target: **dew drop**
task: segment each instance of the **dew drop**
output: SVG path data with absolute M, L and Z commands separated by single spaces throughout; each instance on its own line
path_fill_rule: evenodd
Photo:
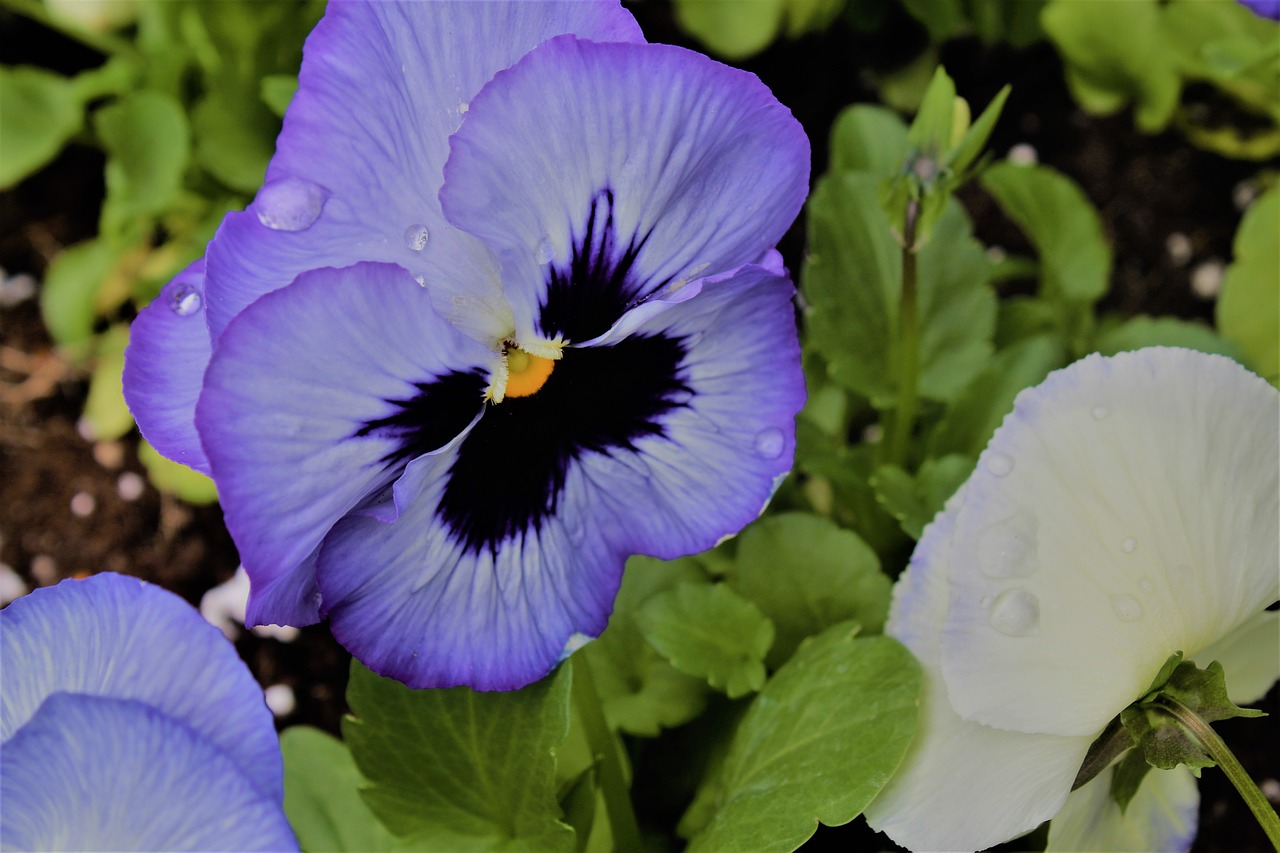
M 1121 594 L 1110 597 L 1112 608 L 1117 617 L 1124 622 L 1137 622 L 1143 618 L 1143 608 L 1141 602 L 1132 595 Z
M 754 450 L 757 456 L 763 459 L 774 459 L 781 455 L 786 443 L 784 433 L 779 428 L 769 427 L 758 432 L 754 441 Z
M 554 258 L 554 250 L 549 238 L 543 236 L 537 247 L 535 255 L 535 261 L 540 265 L 545 265 L 550 263 Z
M 1110 413 L 1108 408 L 1104 406 L 1096 406 L 1091 410 L 1091 414 L 1094 420 L 1102 420 L 1108 417 L 1109 413 Z
M 427 244 L 429 237 L 428 229 L 423 225 L 415 224 L 409 226 L 404 233 L 404 241 L 408 250 L 416 252 L 421 252 Z
M 421 287 L 425 288 L 426 284 L 426 280 L 424 275 L 414 275 L 415 282 Z
M 202 300 L 200 292 L 195 288 L 189 285 L 183 284 L 172 289 L 168 296 L 168 302 L 171 309 L 175 314 L 185 317 L 195 314 L 201 308 Z
M 329 194 L 318 185 L 302 179 L 290 176 L 270 182 L 259 191 L 255 201 L 257 217 L 265 227 L 278 231 L 295 232 L 307 229 L 319 218 Z
M 1126 554 L 1135 552 L 1137 546 L 1137 540 L 1132 537 L 1127 537 L 1121 543 L 1121 550 Z
M 1037 539 L 1038 522 L 1035 515 L 1023 509 L 1007 520 L 991 525 L 980 534 L 977 547 L 979 566 L 984 575 L 998 579 L 1017 577 L 1029 577 L 1038 570 Z
M 998 477 L 1006 477 L 1012 472 L 1015 466 L 1014 460 L 1010 456 L 1000 453 L 990 453 L 984 462 L 988 471 Z
M 1040 612 L 1039 601 L 1036 596 L 1022 589 L 1014 588 L 1001 593 L 992 603 L 989 614 L 989 622 L 997 631 L 1010 636 L 1025 636 L 1038 626 Z

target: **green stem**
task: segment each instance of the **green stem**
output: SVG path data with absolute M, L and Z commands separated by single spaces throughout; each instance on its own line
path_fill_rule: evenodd
M 630 798 L 630 793 L 619 758 L 617 742 L 604 717 L 589 665 L 584 659 L 574 661 L 572 677 L 572 701 L 582 723 L 597 766 L 602 791 L 613 834 L 614 850 L 620 853 L 639 853 L 642 849 L 639 830 Z
M 1158 705 L 1197 738 L 1208 754 L 1227 776 L 1250 808 L 1275 850 L 1280 851 L 1280 818 L 1265 796 L 1252 780 L 1226 744 L 1207 722 L 1185 705 L 1166 694 L 1160 698 Z
M 894 415 L 890 422 L 885 447 L 885 462 L 902 467 L 906 465 L 911 437 L 917 413 L 921 347 L 916 246 L 915 246 L 920 203 L 914 200 L 908 202 L 904 224 L 902 258 L 902 281 L 897 345 L 899 354 L 897 399 Z

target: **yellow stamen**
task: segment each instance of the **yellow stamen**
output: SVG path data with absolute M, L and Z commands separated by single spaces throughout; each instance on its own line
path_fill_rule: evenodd
M 508 377 L 505 392 L 505 397 L 523 397 L 532 395 L 541 389 L 551 374 L 555 363 L 553 360 L 533 355 L 521 349 L 513 348 L 507 352 Z

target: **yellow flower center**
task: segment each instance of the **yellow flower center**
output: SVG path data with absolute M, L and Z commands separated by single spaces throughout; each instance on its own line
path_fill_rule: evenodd
M 505 397 L 523 397 L 532 395 L 541 389 L 551 374 L 555 363 L 554 360 L 536 356 L 516 347 L 506 352 L 508 375 L 505 391 Z

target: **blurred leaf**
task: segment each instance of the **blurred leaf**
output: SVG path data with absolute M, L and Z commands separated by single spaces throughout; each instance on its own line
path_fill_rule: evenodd
M 366 803 L 392 833 L 418 849 L 573 851 L 574 832 L 561 821 L 555 793 L 555 748 L 565 740 L 569 721 L 570 666 L 564 664 L 548 677 L 519 691 L 480 693 L 464 687 L 415 691 L 396 681 L 378 676 L 353 660 L 347 695 L 352 715 L 343 721 L 343 733 L 357 767 L 372 785 L 362 791 Z
M 99 339 L 94 367 L 90 377 L 89 389 L 83 416 L 93 440 L 114 440 L 127 434 L 134 427 L 134 422 L 123 396 L 122 379 L 124 364 L 124 353 L 129 337 L 129 326 L 120 323 L 109 328 Z
M 1167 346 L 1180 347 L 1237 358 L 1237 349 L 1206 325 L 1171 317 L 1153 317 L 1138 315 L 1123 320 L 1108 328 L 1101 330 L 1095 342 L 1096 351 L 1106 355 L 1153 346 Z
M 1014 399 L 1021 390 L 1039 383 L 1053 370 L 1065 365 L 1068 357 L 1062 344 L 1050 336 L 1038 336 L 1020 342 L 1000 351 L 960 395 L 941 420 L 928 442 L 930 456 L 939 457 L 951 454 L 959 454 L 975 459 L 986 446 L 993 433 L 1013 407 Z
M 262 100 L 276 116 L 283 117 L 287 108 L 298 88 L 298 79 L 296 75 L 285 74 L 268 75 L 262 79 L 260 92 Z
M 303 850 L 312 851 L 349 851 L 353 853 L 390 849 L 394 839 L 376 819 L 360 796 L 358 789 L 368 784 L 357 769 L 346 745 L 321 730 L 305 726 L 293 726 L 280 733 L 280 743 L 284 761 L 285 812 Z
M 959 34 L 965 23 L 963 0 L 903 0 L 903 5 L 908 12 L 925 27 L 932 42 L 939 43 Z
M 871 480 L 877 499 L 900 523 L 904 531 L 915 540 L 919 539 L 925 526 L 933 519 L 972 471 L 974 459 L 966 455 L 951 454 L 942 457 L 926 459 L 915 476 L 896 466 L 887 465 L 879 468 Z
M 1044 295 L 1050 299 L 1092 303 L 1107 292 L 1112 260 L 1111 251 L 1105 240 L 1097 212 L 1074 181 L 1048 167 L 1020 165 L 1005 162 L 993 166 L 982 176 L 982 185 L 996 200 L 1004 211 L 1023 231 L 1039 252 Z
M 823 30 L 833 22 L 843 7 L 846 0 L 675 0 L 675 18 L 680 27 L 703 43 L 710 51 L 730 60 L 745 59 L 763 50 L 781 33 L 794 39 L 807 32 Z
M 644 639 L 635 621 L 636 612 L 652 597 L 681 583 L 706 582 L 706 574 L 692 557 L 672 561 L 636 556 L 629 559 L 608 626 L 601 636 L 578 653 L 591 668 L 606 719 L 611 727 L 636 735 L 657 736 L 661 729 L 680 725 L 700 714 L 705 705 L 708 689 L 705 680 L 679 671 L 658 654 Z
M 83 105 L 73 80 L 38 68 L 0 66 L 0 152 L 0 189 L 8 189 L 52 160 L 83 124 Z
M 1145 132 L 1157 132 L 1167 125 L 1178 102 L 1181 86 L 1172 55 L 1162 37 L 1159 0 L 1126 0 L 1122 2 L 1078 2 L 1074 0 L 1050 0 L 1041 15 L 1041 24 L 1063 57 L 1068 85 L 1074 97 L 1089 112 L 1105 115 L 1117 111 L 1130 101 L 1134 101 L 1136 125 Z
M 763 660 L 774 640 L 774 626 L 753 603 L 740 597 L 724 584 L 682 583 L 649 599 L 636 614 L 636 623 L 644 639 L 680 671 L 706 679 L 711 686 L 735 698 L 760 689 L 766 676 Z
M 99 110 L 94 117 L 95 129 L 107 153 L 106 176 L 107 196 L 102 213 L 103 233 L 109 239 L 128 236 L 131 222 L 138 217 L 155 217 L 170 207 L 180 191 L 189 156 L 190 133 L 182 106 L 171 97 L 152 91 L 144 90 L 127 95 Z
M 210 504 L 218 500 L 215 482 L 205 475 L 159 454 L 148 442 L 142 441 L 139 446 L 139 459 L 146 470 L 150 481 L 157 490 L 173 495 L 188 503 L 198 505 Z
M 268 162 L 274 151 L 274 143 L 280 129 L 280 121 L 265 104 L 255 101 L 243 100 L 215 91 L 197 103 L 192 113 L 192 122 L 196 137 L 196 159 L 203 168 L 228 187 L 248 193 L 254 193 L 262 184 Z
M 919 109 L 927 89 L 939 64 L 939 57 L 936 49 L 928 48 L 908 63 L 879 78 L 876 82 L 877 89 L 883 102 L 895 110 L 905 113 L 911 113 Z
M 1251 111 L 1272 117 L 1273 122 L 1280 117 L 1280 104 L 1275 95 L 1280 89 L 1280 52 L 1277 48 L 1277 25 L 1257 15 L 1236 0 L 1172 0 L 1163 8 L 1161 19 L 1164 46 L 1173 56 L 1180 71 L 1189 78 L 1208 81 Z
M 48 268 L 39 294 L 42 318 L 54 342 L 61 347 L 82 344 L 92 336 L 95 317 L 95 298 L 98 290 L 111 272 L 119 257 L 118 251 L 102 240 L 94 239 L 67 248 L 55 255 Z
M 1216 305 L 1216 324 L 1223 337 L 1238 347 L 1245 365 L 1274 382 L 1280 374 L 1280 276 L 1280 188 L 1273 187 L 1253 203 L 1244 215 L 1234 240 L 1234 261 L 1226 270 L 1223 287 Z
M 824 176 L 809 202 L 810 251 L 802 273 L 803 290 L 811 308 L 808 317 L 810 341 L 829 363 L 831 377 L 849 390 L 869 398 L 879 409 L 894 405 L 896 390 L 896 345 L 901 274 L 901 250 L 891 235 L 889 222 L 879 203 L 880 178 L 866 173 L 843 173 Z M 949 201 L 931 239 L 918 253 L 918 275 L 922 336 L 920 394 L 928 399 L 948 401 L 984 366 L 991 352 L 990 340 L 995 324 L 995 297 L 985 280 L 990 266 L 980 245 L 971 237 L 969 222 L 957 203 Z
M 856 638 L 850 624 L 840 624 L 804 644 L 756 697 L 733 737 L 729 752 L 715 777 L 705 784 L 680 823 L 679 833 L 691 838 L 689 852 L 730 850 L 794 850 L 813 834 L 819 822 L 831 826 L 843 825 L 859 815 L 897 769 L 914 735 L 920 687 L 919 665 L 900 643 L 889 637 Z
M 908 153 L 907 126 L 893 110 L 875 105 L 858 104 L 845 108 L 836 119 L 831 134 L 831 168 L 832 172 L 851 171 L 869 172 L 885 177 L 891 177 L 903 168 Z
M 839 528 L 829 521 L 806 513 L 788 513 L 759 519 L 743 533 L 739 546 L 737 570 L 731 584 L 738 593 L 756 603 L 776 628 L 777 638 L 766 659 L 772 669 L 784 664 L 804 638 L 814 635 L 839 622 L 856 619 L 863 633 L 881 632 L 888 608 L 891 582 L 880 570 L 880 562 L 874 551 L 854 532 Z

